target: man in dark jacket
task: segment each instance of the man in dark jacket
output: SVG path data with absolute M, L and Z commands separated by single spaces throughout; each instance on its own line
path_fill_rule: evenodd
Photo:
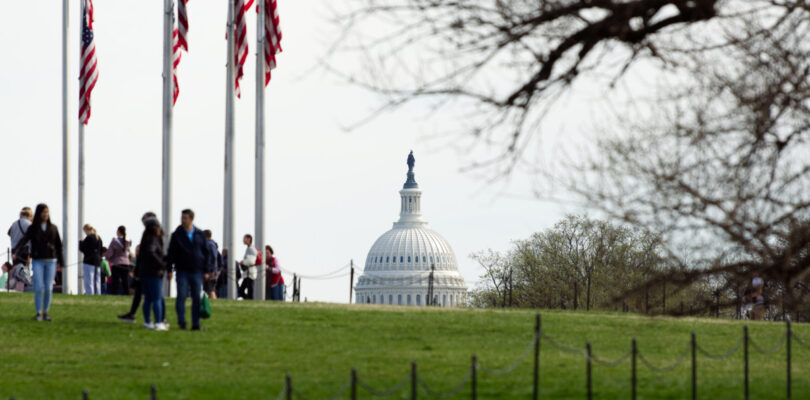
M 192 330 L 200 330 L 200 300 L 202 288 L 203 273 L 209 253 L 204 233 L 193 225 L 194 215 L 193 210 L 187 209 L 182 211 L 181 224 L 172 234 L 170 239 L 167 259 L 169 271 L 176 271 L 176 283 L 177 287 L 176 310 L 180 329 L 186 329 L 185 310 L 185 300 L 190 295 L 192 299 Z
M 219 252 L 217 243 L 213 239 L 211 230 L 205 230 L 204 234 L 206 238 L 206 245 L 209 251 L 208 258 L 206 261 L 206 268 L 204 272 L 204 288 L 209 297 L 213 299 L 217 299 L 216 288 L 218 273 L 221 268 L 222 258 Z

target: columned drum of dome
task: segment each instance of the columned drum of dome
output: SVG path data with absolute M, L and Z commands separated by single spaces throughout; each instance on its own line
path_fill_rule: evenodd
M 426 305 L 427 299 L 431 266 L 435 266 L 433 291 L 433 304 L 446 307 L 465 305 L 467 288 L 463 279 L 459 273 L 454 252 L 448 242 L 438 233 L 428 227 L 428 223 L 421 218 L 421 191 L 415 179 L 414 170 L 415 161 L 412 151 L 408 157 L 408 168 L 407 179 L 400 192 L 400 219 L 393 224 L 393 228 L 378 238 L 371 248 L 367 256 L 364 270 L 355 287 L 357 303 L 404 305 Z

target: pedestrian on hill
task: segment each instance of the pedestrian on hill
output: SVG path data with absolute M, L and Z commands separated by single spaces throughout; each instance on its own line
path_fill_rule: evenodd
M 156 218 L 150 218 L 145 223 L 145 228 L 140 245 L 140 250 L 136 259 L 135 271 L 139 279 L 141 289 L 144 296 L 143 312 L 144 318 L 144 328 L 153 329 L 160 331 L 168 331 L 168 325 L 164 321 L 165 315 L 162 288 L 163 277 L 166 270 L 166 263 L 164 253 L 164 232 Z M 154 324 L 150 318 L 150 312 L 154 317 Z
M 13 222 L 8 231 L 8 235 L 10 238 L 11 244 L 11 248 L 16 248 L 18 243 L 22 238 L 30 225 L 32 224 L 32 220 L 33 216 L 32 211 L 30 207 L 23 207 L 20 212 L 18 221 Z
M 285 301 L 285 284 L 280 266 L 278 260 L 274 255 L 274 251 L 270 245 L 265 245 L 265 254 L 266 264 L 265 268 L 267 277 L 266 284 L 266 299 L 277 301 Z
M 116 233 L 116 237 L 111 240 L 106 253 L 106 258 L 112 266 L 111 270 L 112 274 L 112 278 L 110 290 L 111 294 L 116 295 L 127 295 L 129 292 L 128 278 L 130 270 L 130 254 L 131 242 L 126 239 L 126 226 L 119 226 Z
M 751 311 L 751 316 L 753 320 L 764 320 L 765 313 L 767 308 L 765 302 L 764 293 L 764 283 L 763 279 L 759 277 L 757 272 L 752 272 L 752 278 L 751 283 L 752 289 L 751 300 L 753 304 Z
M 24 292 L 30 290 L 33 284 L 33 279 L 30 265 L 31 261 L 30 250 L 29 246 L 22 246 L 16 253 L 13 259 L 13 263 L 9 273 L 8 280 L 6 285 L 10 291 Z
M 189 209 L 184 209 L 181 215 L 181 225 L 172 233 L 169 243 L 167 262 L 168 262 L 169 280 L 174 269 L 176 272 L 177 296 L 175 305 L 180 329 L 186 329 L 185 308 L 185 300 L 190 294 L 192 301 L 191 317 L 192 321 L 192 330 L 201 330 L 200 321 L 200 304 L 202 288 L 202 274 L 205 268 L 205 263 L 209 256 L 205 237 L 202 231 L 193 225 L 194 217 L 193 211 Z
M 208 258 L 206 261 L 206 269 L 204 275 L 204 290 L 212 300 L 217 298 L 216 290 L 218 274 L 222 267 L 222 263 L 223 261 L 218 249 L 218 244 L 213 239 L 211 230 L 205 230 L 204 234 L 206 238 L 206 245 L 208 248 Z
M 221 254 L 221 264 L 220 269 L 218 273 L 217 280 L 216 293 L 218 298 L 227 298 L 228 284 L 228 249 L 223 247 Z
M 101 255 L 100 273 L 101 277 L 101 294 L 109 294 L 108 285 L 111 275 L 111 271 L 109 263 L 106 258 L 107 248 L 102 246 Z
M 103 243 L 96 231 L 94 227 L 87 223 L 83 227 L 85 238 L 79 242 L 79 249 L 83 254 L 83 267 L 84 287 L 86 295 L 101 295 L 101 266 Z
M 132 286 L 134 290 L 133 297 L 130 310 L 126 313 L 116 317 L 123 322 L 131 323 L 135 323 L 135 316 L 140 305 L 143 294 L 143 288 L 137 261 L 140 253 L 138 251 L 141 245 L 136 246 L 137 255 L 135 259 L 135 267 L 133 270 Z M 160 226 L 159 222 L 155 213 L 150 211 L 145 213 L 141 218 L 145 231 L 152 225 L 156 224 Z M 165 318 L 166 307 L 165 306 L 165 300 L 162 296 L 162 291 L 160 296 L 162 316 L 155 320 L 164 323 L 168 330 L 168 324 Z
M 63 251 L 61 238 L 57 226 L 51 223 L 49 209 L 45 203 L 37 205 L 33 220 L 32 225 L 18 242 L 13 251 L 17 253 L 22 247 L 30 243 L 32 260 L 36 315 L 34 319 L 38 321 L 52 321 L 49 313 L 56 269 L 64 266 Z
M 239 289 L 240 296 L 244 299 L 254 299 L 254 284 L 258 275 L 258 267 L 262 265 L 261 258 L 257 250 L 252 243 L 253 239 L 250 234 L 245 234 L 243 238 L 243 242 L 246 246 L 245 254 L 242 260 L 239 264 L 240 268 L 244 271 L 244 279 L 243 279 Z

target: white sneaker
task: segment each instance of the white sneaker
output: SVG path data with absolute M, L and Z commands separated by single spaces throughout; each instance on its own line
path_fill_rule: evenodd
M 151 323 L 144 323 L 143 327 L 145 328 L 143 329 L 155 330 L 156 328 L 155 324 Z
M 167 331 L 169 330 L 169 326 L 165 323 L 156 323 L 154 329 L 157 331 Z

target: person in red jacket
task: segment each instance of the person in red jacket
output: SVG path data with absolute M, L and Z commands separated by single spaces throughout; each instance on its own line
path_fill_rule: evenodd
M 277 259 L 274 256 L 274 252 L 271 246 L 267 245 L 265 247 L 265 267 L 267 279 L 266 288 L 266 300 L 284 301 L 285 288 L 285 284 L 280 266 Z

